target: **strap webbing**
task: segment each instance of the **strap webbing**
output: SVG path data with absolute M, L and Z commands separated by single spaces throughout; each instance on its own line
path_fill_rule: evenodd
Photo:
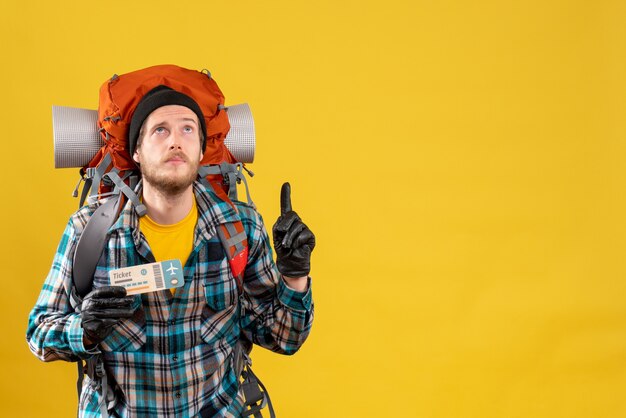
M 103 368 L 103 363 L 99 355 L 98 357 L 99 361 L 98 367 L 102 367 L 102 375 L 100 379 L 100 391 L 101 389 L 100 397 L 101 395 L 100 404 L 101 418 L 108 418 L 107 398 L 108 390 L 108 381 L 106 373 Z
M 83 206 L 85 201 L 92 186 L 93 182 L 92 178 L 87 177 L 86 179 L 85 177 L 85 183 L 83 187 L 79 203 L 79 208 Z
M 212 188 L 211 183 L 205 178 L 210 175 L 222 175 L 223 178 L 228 185 L 228 197 L 232 200 L 238 200 L 237 185 L 240 181 L 244 183 L 248 205 L 255 206 L 251 198 L 248 185 L 243 170 L 246 170 L 251 177 L 253 173 L 245 168 L 242 163 L 230 164 L 232 163 L 221 163 L 218 165 L 205 165 L 199 167 L 198 172 L 200 178 L 200 182 L 206 187 Z
M 113 395 L 112 399 L 108 399 L 109 391 L 108 380 L 101 355 L 97 355 L 87 359 L 83 364 L 83 360 L 78 360 L 77 364 L 78 368 L 77 391 L 78 395 L 79 411 L 80 409 L 80 401 L 82 390 L 82 385 L 85 373 L 85 366 L 87 370 L 87 374 L 96 385 L 96 389 L 100 395 L 100 401 L 98 407 L 100 410 L 100 418 L 109 418 L 108 409 L 108 405 L 113 406 L 115 400 Z
M 76 292 L 80 298 L 84 298 L 91 290 L 95 270 L 105 245 L 105 240 L 107 236 L 107 232 L 114 222 L 117 214 L 117 207 L 120 197 L 119 196 L 111 198 L 98 207 L 87 223 L 79 239 L 73 261 L 73 274 L 72 276 Z
M 205 178 L 209 175 L 214 175 L 221 174 L 221 171 L 219 166 L 215 165 L 203 165 L 198 168 L 198 173 L 200 177 Z
M 226 223 L 225 226 L 229 233 L 230 237 L 225 240 L 225 245 L 226 243 L 227 248 L 235 247 L 235 252 L 241 252 L 245 247 L 244 241 L 245 243 L 247 241 L 247 237 L 244 231 L 238 233 L 234 223 Z
M 105 177 L 110 179 L 115 185 L 117 190 L 125 195 L 129 199 L 131 200 L 134 205 L 135 210 L 138 216 L 144 216 L 147 212 L 147 208 L 142 204 L 137 195 L 119 176 L 117 170 L 113 170 L 105 174 Z
M 273 408 L 269 395 L 264 385 L 252 371 L 249 365 L 247 363 L 243 372 L 244 380 L 242 383 L 242 389 L 245 401 L 244 407 L 243 416 L 248 416 L 252 415 L 256 418 L 262 418 L 261 410 L 267 406 L 270 414 L 270 418 L 275 418 L 275 414 Z
M 77 362 L 78 372 L 77 384 L 78 402 L 80 405 L 80 399 L 82 391 L 82 385 L 84 378 L 84 365 L 83 360 L 79 359 Z
M 90 194 L 90 198 L 97 198 L 99 192 L 98 188 L 103 178 L 112 162 L 111 155 L 108 153 L 106 153 L 99 164 L 94 168 L 88 168 L 87 171 L 88 177 L 92 177 L 92 185 L 94 186 Z

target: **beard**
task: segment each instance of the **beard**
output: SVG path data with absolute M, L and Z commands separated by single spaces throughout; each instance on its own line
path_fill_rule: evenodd
M 197 178 L 198 174 L 199 161 L 191 160 L 181 152 L 169 154 L 161 163 L 165 164 L 167 160 L 173 157 L 182 157 L 187 163 L 187 170 L 171 174 L 170 170 L 161 170 L 162 164 L 145 163 L 140 165 L 140 170 L 143 180 L 148 183 L 162 194 L 168 196 L 178 195 L 182 193 L 192 185 Z

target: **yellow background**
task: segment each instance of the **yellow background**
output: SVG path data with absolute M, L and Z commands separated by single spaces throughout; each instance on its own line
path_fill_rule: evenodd
M 282 357 L 258 348 L 252 352 L 256 370 L 269 389 L 279 417 L 494 417 L 626 417 L 626 286 L 623 256 L 626 249 L 625 147 L 626 129 L 626 4 L 622 1 L 457 1 L 397 0 L 375 1 L 169 1 L 37 2 L 4 0 L 0 9 L 1 64 L 0 69 L 0 177 L 2 184 L 1 303 L 0 394 L 2 416 L 73 416 L 76 405 L 74 364 L 43 364 L 29 353 L 24 337 L 28 314 L 41 287 L 66 221 L 78 203 L 70 195 L 79 177 L 74 169 L 53 169 L 51 105 L 97 108 L 98 86 L 112 75 L 166 62 L 211 71 L 231 104 L 249 102 L 255 116 L 258 145 L 251 187 L 255 201 L 270 227 L 278 215 L 280 183 L 290 180 L 294 206 L 318 237 L 313 269 L 316 318 L 310 339 L 295 357 Z

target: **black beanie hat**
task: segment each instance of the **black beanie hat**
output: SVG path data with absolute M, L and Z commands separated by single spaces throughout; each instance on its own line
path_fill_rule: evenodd
M 200 107 L 192 98 L 182 93 L 172 89 L 164 85 L 159 85 L 145 94 L 136 107 L 131 119 L 128 135 L 129 150 L 131 157 L 133 156 L 141 128 L 146 118 L 155 110 L 161 107 L 169 105 L 180 105 L 188 108 L 194 112 L 197 116 L 199 121 L 202 135 L 202 150 L 204 150 L 206 143 L 206 127 L 204 117 Z

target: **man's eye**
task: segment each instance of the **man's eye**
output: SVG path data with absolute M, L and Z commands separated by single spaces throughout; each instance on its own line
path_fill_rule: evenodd
M 158 127 L 153 131 L 157 134 L 161 134 L 165 132 L 165 128 L 162 127 Z
M 186 127 L 184 127 L 183 130 L 185 133 L 192 133 L 193 131 L 193 127 L 189 126 Z

